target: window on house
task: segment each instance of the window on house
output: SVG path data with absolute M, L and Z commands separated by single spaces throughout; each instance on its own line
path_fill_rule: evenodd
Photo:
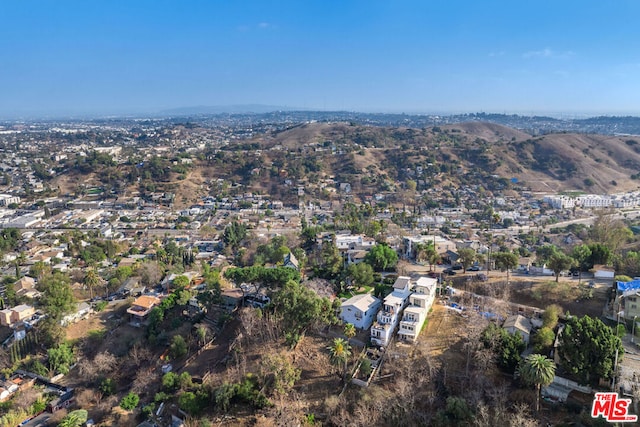
M 355 318 L 357 319 L 361 319 L 362 317 L 362 312 L 360 311 L 356 311 L 354 315 Z
M 631 309 L 636 309 L 637 307 L 637 305 L 636 304 L 632 304 L 631 307 Z

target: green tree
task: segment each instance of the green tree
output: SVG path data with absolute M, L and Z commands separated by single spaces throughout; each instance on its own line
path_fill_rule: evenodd
M 536 249 L 536 259 L 540 266 L 543 266 L 549 263 L 552 256 L 558 253 L 559 249 L 554 245 L 546 245 Z
M 510 270 L 517 267 L 519 259 L 517 255 L 513 253 L 509 252 L 498 252 L 493 255 L 496 268 L 502 271 L 507 271 L 507 287 L 509 283 Z
M 351 348 L 347 341 L 341 338 L 334 338 L 332 345 L 327 347 L 330 353 L 330 360 L 332 364 L 338 367 L 342 371 L 340 376 L 344 379 L 346 375 L 347 367 L 347 363 L 351 354 Z
M 374 279 L 374 273 L 373 269 L 369 264 L 365 263 L 361 263 L 357 264 L 353 264 L 349 265 L 347 271 L 353 282 L 356 287 L 362 287 L 369 286 L 373 283 Z
M 591 268 L 595 265 L 599 264 L 604 265 L 609 265 L 612 259 L 613 255 L 612 251 L 606 244 L 598 243 L 594 243 L 589 245 L 589 249 L 591 250 L 591 256 L 589 259 L 589 267 Z
M 587 264 L 591 256 L 591 250 L 588 245 L 582 244 L 574 247 L 571 254 L 572 257 L 576 262 L 579 274 L 579 284 L 581 283 L 581 279 L 582 271 L 586 271 L 591 267 Z
M 29 275 L 35 278 L 40 281 L 45 277 L 50 275 L 52 270 L 50 266 L 41 261 L 37 261 L 29 270 Z
M 260 364 L 260 373 L 262 378 L 262 382 L 267 390 L 273 393 L 281 395 L 287 395 L 291 390 L 300 378 L 302 370 L 294 366 L 285 354 L 267 354 L 262 360 Z
M 174 289 L 178 289 L 178 290 L 187 288 L 189 285 L 189 280 L 186 276 L 182 275 L 175 277 L 172 283 L 174 288 Z
M 323 242 L 320 252 L 321 263 L 319 271 L 322 277 L 331 280 L 336 278 L 343 269 L 344 261 L 335 243 L 335 236 L 331 243 L 327 242 Z
M 536 387 L 536 412 L 539 412 L 541 388 L 552 383 L 555 375 L 555 365 L 553 361 L 540 354 L 531 354 L 525 358 L 518 368 L 518 372 L 520 377 L 525 384 Z
M 581 318 L 571 317 L 560 335 L 559 350 L 562 367 L 578 377 L 582 383 L 588 384 L 600 378 L 610 378 L 614 372 L 614 363 L 617 351 L 619 360 L 625 353 L 620 339 L 615 332 L 600 320 L 587 316 Z
M 197 328 L 196 333 L 198 340 L 199 345 L 205 345 L 208 334 L 208 331 L 206 327 L 202 326 L 201 326 Z
M 168 372 L 162 376 L 162 384 L 163 388 L 167 391 L 174 391 L 178 389 L 179 385 L 179 377 L 176 373 L 172 372 Z
M 574 259 L 560 252 L 553 254 L 549 260 L 549 268 L 554 271 L 555 279 L 557 283 L 559 280 L 559 276 L 563 270 L 564 271 L 569 270 L 574 264 Z
M 185 356 L 188 350 L 186 340 L 180 335 L 175 335 L 172 339 L 172 341 L 169 349 L 169 353 L 172 359 L 178 359 Z
M 337 319 L 335 311 L 330 301 L 326 298 L 320 298 L 310 289 L 293 281 L 289 281 L 277 292 L 276 292 L 270 305 L 274 313 L 280 320 L 284 328 L 285 333 L 291 337 L 290 342 L 294 345 L 308 328 L 315 325 L 327 325 L 336 323 Z
M 78 409 L 80 410 L 75 410 L 71 412 L 61 420 L 57 427 L 79 427 L 83 425 L 87 421 L 88 417 L 88 412 L 83 409 Z
M 119 406 L 123 409 L 129 411 L 133 410 L 134 409 L 138 406 L 139 402 L 140 399 L 138 395 L 132 392 L 129 392 L 128 394 L 124 396 L 120 402 Z
M 485 348 L 491 349 L 496 356 L 498 366 L 509 373 L 513 373 L 516 369 L 521 359 L 520 355 L 526 347 L 521 335 L 516 333 L 512 335 L 505 330 L 494 323 L 491 323 L 482 331 L 480 339 Z
M 69 277 L 60 272 L 56 272 L 51 276 L 47 277 L 40 282 L 40 287 L 42 291 L 42 295 L 40 301 L 43 306 L 43 311 L 50 317 L 59 321 L 67 314 L 73 311 L 76 306 L 76 301 L 69 283 Z
M 62 344 L 55 348 L 50 348 L 48 351 L 48 362 L 51 373 L 57 373 L 66 374 L 70 371 L 70 366 L 74 361 L 75 359 L 72 348 L 67 344 Z
M 543 327 L 554 329 L 558 322 L 559 318 L 562 313 L 562 308 L 556 304 L 551 305 L 546 307 L 543 313 L 542 317 L 543 323 Z
M 555 339 L 555 335 L 552 329 L 547 327 L 543 327 L 538 330 L 532 339 L 532 343 L 536 352 L 541 353 L 548 351 L 553 345 Z
M 388 269 L 393 269 L 397 263 L 398 259 L 398 256 L 396 252 L 386 244 L 378 244 L 369 251 L 365 257 L 365 261 L 373 267 L 377 271 L 384 271 Z
M 604 211 L 599 211 L 593 224 L 589 230 L 589 239 L 594 243 L 598 243 L 607 247 L 612 253 L 616 254 L 619 250 L 633 235 L 630 229 L 626 226 L 622 220 L 616 218 L 608 212 Z M 607 264 L 603 262 L 596 262 L 596 264 Z
M 223 233 L 223 240 L 226 246 L 230 247 L 234 250 L 240 247 L 240 245 L 247 235 L 247 231 L 246 226 L 242 224 L 237 221 L 234 221 L 226 227 Z
M 466 272 L 476 260 L 477 256 L 476 251 L 472 248 L 466 247 L 458 250 L 459 260 L 463 267 Z

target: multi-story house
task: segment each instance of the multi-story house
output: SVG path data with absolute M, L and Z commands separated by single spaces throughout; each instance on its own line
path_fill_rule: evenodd
M 350 323 L 359 329 L 366 329 L 370 327 L 376 317 L 376 314 L 380 308 L 381 304 L 381 300 L 370 294 L 366 293 L 362 294 L 356 295 L 342 303 L 340 317 L 345 323 Z
M 422 277 L 416 283 L 414 291 L 409 297 L 409 305 L 405 308 L 398 332 L 398 337 L 403 340 L 415 342 L 426 320 L 429 311 L 434 301 L 436 292 L 437 280 L 432 278 Z
M 381 310 L 377 313 L 376 321 L 371 328 L 371 340 L 375 345 L 384 346 L 388 345 L 402 315 L 402 311 L 407 304 L 410 293 L 410 277 L 399 276 L 394 284 L 392 292 L 384 298 Z

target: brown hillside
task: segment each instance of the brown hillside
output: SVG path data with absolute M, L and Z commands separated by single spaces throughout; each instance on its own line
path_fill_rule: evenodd
M 369 148 L 359 155 L 328 158 L 323 162 L 326 174 L 337 175 L 344 173 L 364 173 L 403 180 L 400 168 L 435 160 L 442 162 L 458 163 L 467 171 L 487 172 L 507 178 L 516 178 L 537 191 L 580 190 L 594 192 L 616 192 L 638 189 L 638 183 L 630 177 L 640 172 L 640 146 L 634 138 L 562 133 L 533 137 L 521 131 L 495 124 L 476 122 L 471 122 L 429 129 L 383 128 L 336 123 L 315 123 L 298 126 L 273 135 L 263 140 L 270 146 L 279 144 L 290 149 L 310 147 L 357 144 Z M 421 150 L 417 154 L 410 149 Z
M 160 180 L 146 180 L 141 183 L 127 181 L 127 191 L 162 191 L 175 193 L 177 207 L 189 206 L 207 193 L 207 185 L 219 178 L 230 182 L 244 184 L 246 189 L 270 194 L 290 205 L 298 204 L 297 192 L 284 185 L 285 177 L 295 183 L 314 184 L 324 177 L 333 176 L 337 182 L 351 183 L 355 202 L 380 191 L 401 191 L 408 180 L 418 182 L 417 191 L 451 185 L 458 186 L 464 184 L 481 185 L 488 191 L 501 191 L 509 188 L 512 179 L 516 178 L 520 186 L 536 191 L 551 192 L 574 190 L 597 193 L 613 193 L 638 189 L 640 170 L 640 138 L 563 133 L 534 137 L 522 132 L 499 125 L 474 122 L 431 128 L 388 128 L 341 123 L 306 123 L 230 145 L 206 160 L 195 160 L 192 168 L 181 178 L 179 174 L 172 173 Z M 53 189 L 59 185 L 62 193 L 73 192 L 82 182 L 100 186 L 100 177 L 109 175 L 97 170 L 88 175 L 70 173 L 54 179 Z M 331 192 L 309 186 L 308 198 L 329 198 Z M 122 177 L 129 176 L 133 165 L 121 165 L 116 172 Z
M 479 122 L 469 122 L 442 127 L 445 129 L 452 131 L 460 131 L 465 135 L 469 136 L 472 140 L 476 138 L 480 138 L 489 142 L 508 141 L 522 141 L 531 138 L 531 135 L 515 129 L 500 125 L 491 123 Z

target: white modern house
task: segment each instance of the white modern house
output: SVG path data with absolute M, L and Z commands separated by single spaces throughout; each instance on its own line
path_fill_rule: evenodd
M 375 345 L 384 346 L 388 345 L 401 317 L 403 309 L 408 303 L 410 292 L 409 288 L 410 282 L 410 277 L 399 276 L 394 284 L 392 292 L 384 298 L 382 308 L 377 315 L 376 321 L 371 328 L 371 340 Z
M 369 328 L 375 319 L 377 313 L 381 306 L 381 301 L 377 298 L 368 293 L 356 295 L 341 303 L 341 309 L 340 318 L 346 323 L 350 323 L 359 329 L 365 329 Z
M 404 310 L 398 333 L 399 339 L 408 341 L 415 342 L 420 333 L 425 322 L 429 311 L 435 299 L 436 292 L 437 280 L 432 278 L 422 277 L 416 281 L 414 292 L 409 297 L 409 304 Z

